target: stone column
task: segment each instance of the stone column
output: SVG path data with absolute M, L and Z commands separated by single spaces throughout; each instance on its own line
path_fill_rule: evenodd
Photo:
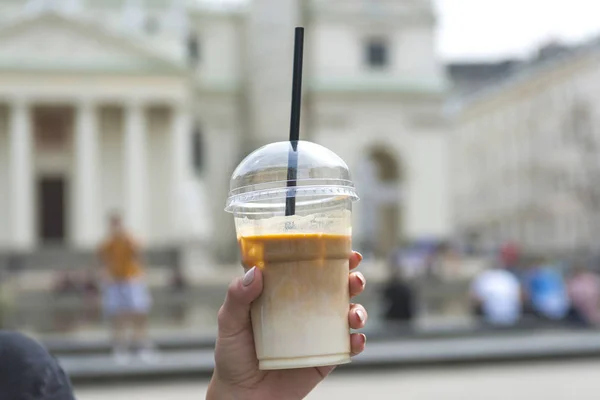
M 86 248 L 94 248 L 100 239 L 102 218 L 99 199 L 100 195 L 99 185 L 100 181 L 99 166 L 99 143 L 97 110 L 91 101 L 86 100 L 77 108 L 75 138 L 75 202 L 74 206 L 75 214 L 75 230 L 74 241 L 76 245 Z
M 13 247 L 19 251 L 25 251 L 30 249 L 34 246 L 33 189 L 33 170 L 32 166 L 33 142 L 31 128 L 31 115 L 29 105 L 18 99 L 13 105 L 10 119 L 9 138 L 10 147 L 9 151 L 10 185 L 9 193 L 11 235 L 13 239 Z
M 192 121 L 191 110 L 181 102 L 177 102 L 173 104 L 172 113 L 172 130 L 174 166 L 174 180 L 179 181 L 185 180 L 189 171 L 191 159 L 191 145 Z
M 138 237 L 142 238 L 146 237 L 145 226 L 147 189 L 146 178 L 147 180 L 146 123 L 143 106 L 140 102 L 132 101 L 126 105 L 125 112 L 124 163 L 125 182 L 125 208 L 124 213 L 125 225 L 129 229 Z
M 174 103 L 172 111 L 171 153 L 172 167 L 172 180 L 171 189 L 173 194 L 172 198 L 173 238 L 180 250 L 180 265 L 188 279 L 196 282 L 201 275 L 216 272 L 208 244 L 212 226 L 211 216 L 207 199 L 207 189 L 203 183 L 202 178 L 193 174 L 192 169 L 192 139 L 193 119 L 191 109 L 183 102 Z
M 171 190 L 173 202 L 172 207 L 173 235 L 176 239 L 181 237 L 183 232 L 185 221 L 180 203 L 185 196 L 186 188 L 186 183 L 188 183 L 190 163 L 191 147 L 190 133 L 192 128 L 191 117 L 184 104 L 179 102 L 175 102 L 171 111 L 171 159 L 172 167 Z

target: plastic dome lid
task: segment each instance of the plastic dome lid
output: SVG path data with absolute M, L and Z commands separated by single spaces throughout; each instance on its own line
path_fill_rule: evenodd
M 358 197 L 347 165 L 338 155 L 323 146 L 307 141 L 298 141 L 296 154 L 290 141 L 269 144 L 254 151 L 241 162 L 232 174 L 225 211 L 237 213 L 276 212 L 284 210 L 286 197 L 296 196 L 296 210 L 342 199 L 358 200 Z M 288 163 L 291 155 L 297 157 L 297 171 L 296 186 L 288 187 Z

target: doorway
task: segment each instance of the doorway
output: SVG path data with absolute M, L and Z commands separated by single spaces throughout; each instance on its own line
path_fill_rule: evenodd
M 66 206 L 65 202 L 67 194 L 65 177 L 57 176 L 46 176 L 38 178 L 37 187 L 38 199 L 37 203 L 38 213 L 38 236 L 41 243 L 46 244 L 64 244 L 66 236 Z
M 363 186 L 364 194 L 361 199 L 363 220 L 362 225 L 365 237 L 364 246 L 367 252 L 374 254 L 376 257 L 385 258 L 389 257 L 390 253 L 396 248 L 403 237 L 402 224 L 402 195 L 401 191 L 402 175 L 401 167 L 394 154 L 384 147 L 380 146 L 370 150 L 367 158 L 363 161 L 358 178 Z

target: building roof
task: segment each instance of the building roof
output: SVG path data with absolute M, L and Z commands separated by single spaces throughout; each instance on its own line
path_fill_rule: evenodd
M 174 54 L 157 51 L 151 42 L 140 36 L 128 35 L 108 28 L 80 15 L 74 17 L 54 11 L 47 11 L 42 13 L 24 16 L 0 27 L 0 69 L 9 70 L 49 70 L 53 71 L 64 70 L 76 70 L 86 72 L 99 72 L 106 69 L 112 72 L 131 72 L 147 70 L 177 73 L 185 71 L 185 61 Z
M 472 92 L 480 88 L 496 82 L 509 76 L 518 68 L 522 61 L 517 59 L 507 59 L 495 62 L 459 62 L 451 63 L 446 66 L 446 72 L 454 88 L 457 93 L 463 93 Z
M 545 72 L 560 68 L 571 63 L 575 60 L 600 51 L 600 39 L 595 39 L 577 46 L 568 47 L 555 43 L 548 44 L 540 48 L 535 56 L 529 60 L 518 63 L 505 65 L 504 76 L 499 75 L 494 79 L 490 73 L 491 80 L 469 92 L 459 93 L 452 101 L 454 110 L 460 109 L 472 103 L 489 97 L 493 95 L 517 86 L 534 78 Z

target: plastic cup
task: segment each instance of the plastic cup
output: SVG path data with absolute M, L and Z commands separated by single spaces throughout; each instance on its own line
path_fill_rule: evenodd
M 345 162 L 333 152 L 319 145 L 305 141 L 299 141 L 297 151 L 298 160 L 296 187 L 287 186 L 288 157 L 292 148 L 290 142 L 278 142 L 259 148 L 244 159 L 233 173 L 225 211 L 233 212 L 243 268 L 247 270 L 255 266 L 261 269 L 263 274 L 263 293 L 252 305 L 251 312 L 255 344 L 260 370 L 298 368 L 350 363 L 350 348 L 348 319 L 349 299 L 348 279 L 351 250 L 351 215 L 352 203 L 358 197 Z M 295 215 L 286 216 L 286 199 L 289 195 L 295 197 Z

